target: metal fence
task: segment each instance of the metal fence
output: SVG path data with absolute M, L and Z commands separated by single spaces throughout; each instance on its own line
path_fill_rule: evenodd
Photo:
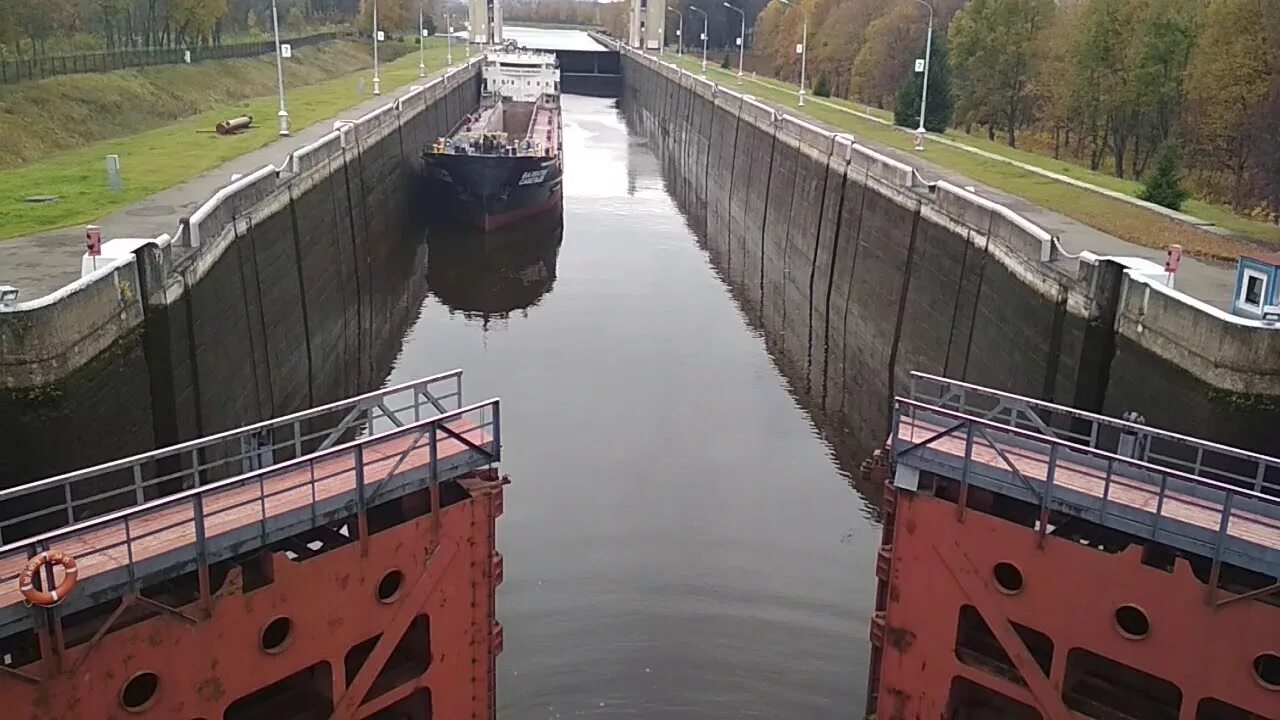
M 0 84 L 13 84 L 71 74 L 105 72 L 130 68 L 187 63 L 190 52 L 189 62 L 194 63 L 209 60 L 251 57 L 274 53 L 274 40 L 195 47 L 145 48 L 4 60 L 0 60 Z M 296 48 L 335 40 L 342 36 L 337 32 L 326 32 L 281 40 Z

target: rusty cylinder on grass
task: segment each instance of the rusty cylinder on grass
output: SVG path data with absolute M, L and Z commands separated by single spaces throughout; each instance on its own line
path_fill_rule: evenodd
M 242 116 L 219 122 L 215 127 L 216 132 L 221 135 L 233 134 L 249 128 L 252 122 L 252 116 Z

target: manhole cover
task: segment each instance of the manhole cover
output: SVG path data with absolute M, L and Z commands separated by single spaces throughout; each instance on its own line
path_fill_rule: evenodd
M 126 211 L 126 215 L 140 217 L 159 217 L 173 214 L 177 214 L 175 208 L 171 206 L 165 206 L 158 205 L 154 206 L 147 206 L 131 209 Z
M 55 202 L 60 199 L 60 196 L 52 195 L 35 195 L 24 198 L 24 201 L 28 203 L 39 204 Z

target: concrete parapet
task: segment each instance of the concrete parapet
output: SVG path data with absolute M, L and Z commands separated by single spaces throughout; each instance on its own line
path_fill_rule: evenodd
M 781 129 L 797 138 L 801 143 L 810 147 L 823 155 L 831 155 L 834 149 L 834 134 L 827 131 L 803 120 L 786 114 L 782 115 Z
M 762 129 L 772 129 L 778 118 L 777 113 L 771 107 L 760 102 L 750 95 L 744 95 L 739 116 L 753 122 Z
M 851 167 L 865 169 L 868 175 L 897 188 L 910 188 L 914 182 L 914 170 L 909 166 L 854 142 L 849 142 L 846 146 L 847 157 Z
M 935 183 L 935 202 L 943 212 L 1010 248 L 1023 252 L 1029 257 L 1045 262 L 1053 261 L 1056 252 L 1052 236 L 1046 231 L 1006 207 L 944 181 Z
M 11 391 L 29 390 L 55 382 L 91 361 L 120 338 L 134 331 L 144 319 L 135 259 L 131 256 L 116 260 L 94 272 L 42 298 L 0 307 L 0 388 Z
M 216 192 L 213 197 L 200 206 L 191 216 L 189 240 L 192 248 L 198 248 L 202 243 L 215 238 L 239 215 L 244 213 L 274 192 L 279 184 L 276 167 L 268 165 L 247 176 L 238 179 Z
M 1126 270 L 1117 322 L 1118 332 L 1146 350 L 1175 364 L 1216 388 L 1244 395 L 1280 395 L 1280 368 L 1276 365 L 1280 354 L 1280 327 L 1260 321 L 1237 317 L 1171 288 L 1139 271 Z
M 316 141 L 295 151 L 291 154 L 288 166 L 289 172 L 296 175 L 305 173 L 326 162 L 334 155 L 342 151 L 341 133 L 336 131 L 328 134 Z

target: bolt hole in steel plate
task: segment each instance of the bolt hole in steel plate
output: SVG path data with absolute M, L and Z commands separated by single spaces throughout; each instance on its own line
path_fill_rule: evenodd
M 119 700 L 122 707 L 127 711 L 133 713 L 141 713 L 148 709 L 155 701 L 158 695 L 159 679 L 155 672 L 143 671 L 132 676 L 122 687 Z
M 386 604 L 393 602 L 398 596 L 404 579 L 404 575 L 401 571 L 393 569 L 387 572 L 382 578 L 378 584 L 377 589 L 377 598 L 379 602 Z
M 265 625 L 260 636 L 261 649 L 268 654 L 277 654 L 286 649 L 292 636 L 292 621 L 287 617 L 281 616 L 272 620 Z
M 1263 652 L 1256 656 L 1253 662 L 1253 670 L 1255 678 L 1263 687 L 1275 691 L 1280 691 L 1280 655 L 1275 652 Z
M 1007 562 L 1000 562 L 993 565 L 992 575 L 998 589 L 1004 594 L 1011 595 L 1019 593 L 1023 588 L 1024 581 L 1022 573 L 1015 565 Z
M 1145 638 L 1150 633 L 1150 621 L 1144 610 L 1137 606 L 1125 604 L 1115 609 L 1114 616 L 1117 630 L 1123 636 L 1132 640 L 1139 640 Z

